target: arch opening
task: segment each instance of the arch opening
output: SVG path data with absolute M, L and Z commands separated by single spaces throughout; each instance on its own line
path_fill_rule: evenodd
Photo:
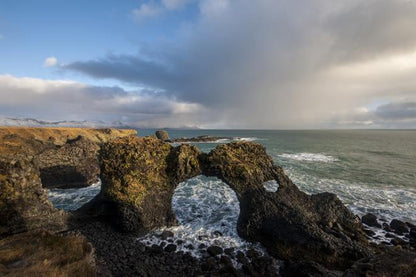
M 149 246 L 156 244 L 157 245 L 175 244 L 177 251 L 187 252 L 196 257 L 202 257 L 210 246 L 219 246 L 222 250 L 231 249 L 235 252 L 240 251 L 245 252 L 249 250 L 255 250 L 262 255 L 267 255 L 265 249 L 258 243 L 253 243 L 246 241 L 238 236 L 237 229 L 237 223 L 240 211 L 240 205 L 236 193 L 224 182 L 216 177 L 208 177 L 204 175 L 200 175 L 179 184 L 175 190 L 172 199 L 172 209 L 178 222 L 177 226 L 166 228 L 162 228 L 150 233 L 139 239 L 143 243 Z M 167 240 L 163 237 L 167 230 L 172 236 Z
M 49 188 L 51 189 L 46 188 L 48 193 L 48 197 L 51 202 L 55 208 L 60 209 L 66 211 L 72 211 L 76 210 L 80 208 L 87 203 L 91 201 L 94 197 L 100 193 L 101 189 L 101 181 L 99 178 L 98 181 L 87 187 L 77 188 Z

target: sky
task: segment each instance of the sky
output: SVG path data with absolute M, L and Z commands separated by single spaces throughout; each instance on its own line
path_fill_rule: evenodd
M 343 1 L 321 0 L 150 0 L 146 1 L 134 0 L 67 1 L 61 0 L 0 0 L 0 117 L 36 118 L 42 120 L 79 120 L 117 122 L 136 127 L 178 127 L 265 129 L 416 128 L 416 0 L 355 0 Z

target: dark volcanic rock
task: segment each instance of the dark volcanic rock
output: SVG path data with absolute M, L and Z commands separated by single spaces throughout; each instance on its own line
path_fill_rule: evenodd
M 207 250 L 207 251 L 210 255 L 215 256 L 223 253 L 223 249 L 221 247 L 213 245 L 213 246 L 208 247 Z
M 165 231 L 162 232 L 161 237 L 162 240 L 166 240 L 170 237 L 173 237 L 174 236 L 173 232 L 165 230 Z
M 205 174 L 220 177 L 235 191 L 240 202 L 240 215 L 238 221 L 238 231 L 239 235 L 251 241 L 260 241 L 272 255 L 281 259 L 290 260 L 308 260 L 320 263 L 330 268 L 345 269 L 355 261 L 371 254 L 366 236 L 363 231 L 360 219 L 351 213 L 334 194 L 324 193 L 313 195 L 308 195 L 300 191 L 285 174 L 281 168 L 274 166 L 272 159 L 267 155 L 263 146 L 253 143 L 238 142 L 218 146 L 205 158 L 207 166 L 203 168 Z M 262 184 L 266 181 L 275 179 L 279 185 L 279 190 L 273 193 L 265 191 Z
M 4 157 L 0 156 L 0 237 L 21 232 L 42 228 L 47 228 L 50 230 L 65 228 L 66 214 L 62 211 L 55 209 L 49 200 L 46 192 L 43 188 L 39 176 L 39 172 L 31 157 L 23 157 L 19 156 L 11 157 Z
M 161 130 L 159 130 L 155 132 L 156 137 L 161 140 L 164 141 L 170 141 L 170 139 L 167 131 Z
M 175 244 L 169 244 L 163 249 L 167 252 L 172 252 L 176 251 L 177 247 Z
M 386 252 L 378 254 L 370 258 L 366 258 L 358 261 L 348 270 L 344 273 L 343 277 L 368 276 L 393 276 L 398 277 L 403 276 L 416 276 L 416 253 L 404 250 L 397 248 L 387 248 Z
M 403 235 L 401 234 L 409 232 L 409 230 L 406 223 L 403 222 L 399 220 L 395 219 L 393 219 L 390 224 L 390 226 L 394 231 L 396 234 Z
M 374 214 L 368 213 L 367 214 L 363 216 L 361 220 L 362 220 L 363 223 L 371 227 L 374 227 L 381 228 L 381 225 L 377 222 L 377 218 Z

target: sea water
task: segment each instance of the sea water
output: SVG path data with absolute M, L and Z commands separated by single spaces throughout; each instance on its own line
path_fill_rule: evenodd
M 203 151 L 208 152 L 219 144 L 234 141 L 252 141 L 264 145 L 276 164 L 283 167 L 285 171 L 298 187 L 306 193 L 333 192 L 356 214 L 361 215 L 370 212 L 388 222 L 394 218 L 416 224 L 416 131 L 391 130 L 275 131 L 243 130 L 168 130 L 172 138 L 208 135 L 233 138 L 229 140 L 220 140 L 214 143 L 193 143 Z M 263 251 L 259 245 L 249 243 L 239 238 L 236 229 L 239 212 L 239 205 L 235 193 L 224 183 L 218 179 L 199 176 L 178 185 L 173 197 L 172 206 L 178 220 L 179 225 L 170 229 L 182 243 L 178 245 L 178 250 L 188 251 L 198 256 L 197 246 L 201 244 L 218 245 L 224 248 L 230 247 L 241 249 L 256 248 L 259 252 Z M 50 198 L 56 207 L 71 211 L 81 206 L 99 192 L 100 184 L 98 183 L 88 188 L 64 190 L 50 190 Z M 162 229 L 139 239 L 148 244 L 159 243 L 158 233 L 163 231 Z M 270 191 L 277 191 L 278 185 L 274 182 L 266 182 L 264 187 Z M 153 135 L 156 130 L 138 130 L 140 136 Z M 194 245 L 194 250 L 184 247 L 190 244 Z

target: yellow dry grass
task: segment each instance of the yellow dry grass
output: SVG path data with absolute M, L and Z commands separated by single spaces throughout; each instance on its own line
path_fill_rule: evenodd
M 95 270 L 92 258 L 92 248 L 85 238 L 73 236 L 63 237 L 44 231 L 42 232 L 20 234 L 0 240 L 0 276 L 95 276 Z

